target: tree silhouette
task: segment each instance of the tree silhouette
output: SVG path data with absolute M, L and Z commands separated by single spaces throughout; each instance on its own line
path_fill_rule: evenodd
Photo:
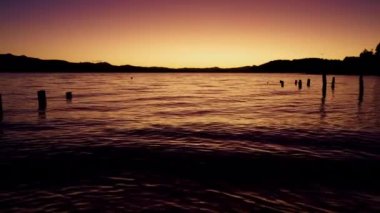
M 360 58 L 367 59 L 372 57 L 373 55 L 373 51 L 370 51 L 366 49 L 365 48 L 361 54 L 360 53 Z
M 380 57 L 380 43 L 379 43 L 376 48 L 375 51 L 376 51 L 375 54 L 377 57 Z

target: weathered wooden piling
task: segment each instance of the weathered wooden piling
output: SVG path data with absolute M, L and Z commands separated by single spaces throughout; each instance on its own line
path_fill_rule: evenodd
M 307 81 L 307 87 L 310 87 L 311 85 L 311 80 L 309 78 Z
M 71 101 L 73 97 L 72 92 L 66 92 L 66 99 L 67 101 Z
M 3 111 L 2 100 L 2 94 L 0 94 L 0 113 L 4 112 Z
M 2 121 L 3 117 L 3 112 L 2 99 L 2 94 L 0 94 L 0 121 Z
M 335 88 L 335 77 L 333 77 L 332 80 L 331 87 L 333 91 Z
M 325 98 L 326 96 L 327 82 L 327 80 L 326 73 L 323 73 L 322 76 L 322 97 Z
M 302 89 L 302 80 L 298 80 L 298 88 L 301 89 Z
M 38 98 L 38 107 L 39 105 L 38 109 L 43 111 L 46 110 L 47 105 L 46 94 L 45 90 L 41 90 L 37 92 Z
M 298 83 L 297 79 L 296 81 L 295 79 L 295 85 L 299 84 Z
M 359 100 L 360 102 L 363 101 L 364 91 L 364 84 L 363 75 L 361 72 L 359 79 Z
M 281 87 L 284 87 L 284 81 L 282 80 L 280 80 Z

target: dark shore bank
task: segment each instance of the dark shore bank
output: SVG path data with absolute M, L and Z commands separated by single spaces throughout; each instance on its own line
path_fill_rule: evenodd
M 324 73 L 331 74 L 354 75 L 361 73 L 365 75 L 380 75 L 380 43 L 375 52 L 371 51 L 365 50 L 357 57 L 347 57 L 342 60 L 335 60 L 316 58 L 310 58 L 291 60 L 276 60 L 257 66 L 257 65 L 232 68 L 221 68 L 217 67 L 205 68 L 183 68 L 149 67 L 144 67 L 128 65 L 115 66 L 105 62 L 99 63 L 82 62 L 78 63 L 74 63 L 61 60 L 45 60 L 23 56 L 17 56 L 10 54 L 0 54 L 0 72 L 76 72 L 103 72 L 107 73 L 114 72 L 118 72 L 135 73 L 144 72 L 174 73 L 179 72 L 184 73 L 188 72 L 225 73 L 296 73 L 319 74 Z

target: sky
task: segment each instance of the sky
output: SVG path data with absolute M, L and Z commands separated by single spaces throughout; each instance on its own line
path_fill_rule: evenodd
M 342 59 L 346 56 L 356 56 L 365 49 L 374 49 L 380 41 L 380 0 L 375 0 L 0 0 L 0 53 L 11 53 L 17 55 L 24 55 L 46 59 L 60 59 L 76 62 L 88 61 L 93 62 L 105 61 L 117 65 L 128 64 L 140 66 L 187 67 L 235 67 L 260 64 L 277 59 L 292 59 L 312 57 L 335 59 Z

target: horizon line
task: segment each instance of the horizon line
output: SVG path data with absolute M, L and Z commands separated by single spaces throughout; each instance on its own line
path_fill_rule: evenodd
M 42 60 L 51 60 L 64 61 L 70 63 L 86 63 L 99 64 L 104 63 L 108 64 L 112 66 L 120 67 L 125 66 L 129 66 L 147 68 L 156 68 L 177 69 L 234 69 L 248 67 L 252 67 L 259 66 L 275 61 L 290 61 L 306 59 L 318 59 L 336 61 L 342 61 L 345 59 L 344 58 L 351 57 L 359 57 L 357 56 L 345 56 L 343 59 L 338 59 L 314 57 L 293 58 L 291 59 L 277 59 L 271 60 L 261 64 L 244 65 L 240 66 L 228 67 L 213 66 L 205 67 L 179 67 L 157 66 L 146 66 L 127 64 L 122 64 L 116 65 L 111 63 L 107 61 L 100 60 L 84 61 L 72 61 L 64 59 L 50 58 L 42 58 L 33 56 L 25 55 L 24 54 L 18 55 L 11 53 L 7 52 L 9 53 L 0 53 L 0 55 L 10 55 L 18 57 L 24 57 Z

